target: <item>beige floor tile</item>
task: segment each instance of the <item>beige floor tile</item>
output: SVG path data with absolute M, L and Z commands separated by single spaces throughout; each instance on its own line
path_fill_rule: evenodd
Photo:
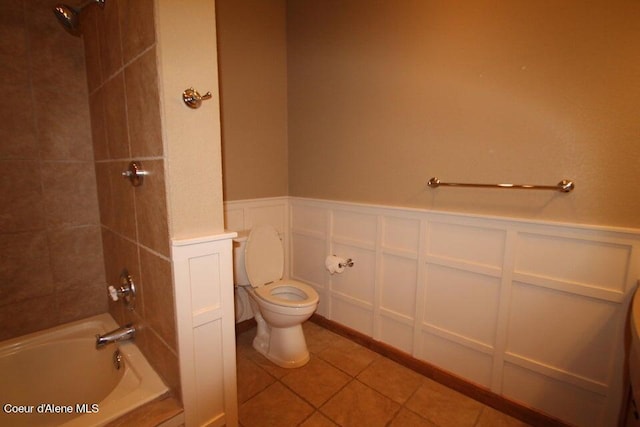
M 252 348 L 252 342 L 256 332 L 255 328 L 238 335 L 236 339 L 238 380 L 239 419 L 241 427 L 270 426 L 334 427 L 339 426 L 446 427 L 524 427 L 528 425 L 424 377 L 345 338 L 310 322 L 304 322 L 303 327 L 311 357 L 307 365 L 292 370 L 278 367 Z
M 252 343 L 256 333 L 256 328 L 253 328 L 239 335 L 236 340 L 237 346 L 237 354 L 243 356 L 252 361 L 266 371 L 275 378 L 280 378 L 288 373 L 289 369 L 278 366 L 274 364 L 253 348 Z
M 485 406 L 482 411 L 477 423 L 476 423 L 475 427 L 526 427 L 530 424 L 525 423 L 499 411 L 487 406 Z
M 296 426 L 306 419 L 313 413 L 314 409 L 279 382 L 276 382 L 243 404 L 239 408 L 239 420 L 241 425 L 245 427 L 273 427 Z
M 299 395 L 312 404 L 317 408 L 326 402 L 330 397 L 336 393 L 350 381 L 351 377 L 318 357 L 312 356 L 310 360 L 305 366 L 292 370 L 280 379 L 286 385 Z
M 356 380 L 352 380 L 351 382 L 332 398 L 321 408 L 321 412 L 334 422 L 345 427 L 358 426 L 356 427 L 365 426 L 369 427 L 378 426 L 384 426 L 393 418 L 400 408 L 400 405 L 395 402 Z
M 357 377 L 360 381 L 395 401 L 401 404 L 405 403 L 424 381 L 423 376 L 387 358 L 381 357 L 373 362 L 363 371 Z
M 244 332 L 236 336 L 236 353 L 239 355 L 247 355 L 250 351 L 254 351 L 252 345 L 253 338 L 255 335 L 255 328 Z
M 337 427 L 337 425 L 319 412 L 317 410 L 315 413 L 301 424 L 300 423 L 300 427 Z
M 311 354 L 317 354 L 329 347 L 338 338 L 343 338 L 338 335 L 328 330 L 309 321 L 303 323 L 303 329 L 308 349 Z
M 237 359 L 237 386 L 238 402 L 240 405 L 276 381 L 276 379 L 270 375 L 264 370 L 248 359 L 244 356 L 238 354 Z
M 406 402 L 406 407 L 432 422 L 441 427 L 473 427 L 477 420 L 484 405 L 472 399 L 442 385 L 431 380 L 427 379 L 411 398 Z
M 403 407 L 389 425 L 389 427 L 439 427 L 422 417 L 407 409 Z
M 380 356 L 374 352 L 364 347 L 345 338 L 338 336 L 329 347 L 319 353 L 318 356 L 333 365 L 352 376 L 356 376 Z

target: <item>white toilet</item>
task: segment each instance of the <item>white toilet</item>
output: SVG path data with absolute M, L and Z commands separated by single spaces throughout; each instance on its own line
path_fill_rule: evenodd
M 282 279 L 284 266 L 284 253 L 283 246 L 276 229 L 267 225 L 253 227 L 248 237 L 240 237 L 235 239 L 238 244 L 234 246 L 234 281 L 236 285 L 246 287 L 252 299 L 256 304 L 255 317 L 257 324 L 257 334 L 253 341 L 253 347 L 276 365 L 287 368 L 293 368 L 305 365 L 310 358 L 301 324 L 310 317 L 317 308 L 319 297 L 316 291 L 310 286 L 294 280 Z

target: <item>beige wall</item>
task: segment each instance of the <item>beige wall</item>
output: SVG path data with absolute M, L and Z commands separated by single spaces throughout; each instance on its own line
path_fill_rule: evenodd
M 222 112 L 222 120 L 224 184 L 224 200 L 236 200 L 262 197 L 285 196 L 288 191 L 287 140 L 286 22 L 286 0 L 217 0 L 216 5 L 220 70 L 220 85 Z
M 107 306 L 98 209 L 82 41 L 64 32 L 50 12 L 56 1 L 24 1 L 2 0 L 0 4 L 0 121 L 0 282 L 0 340 L 9 338 L 104 312 Z
M 380 1 L 302 1 L 288 2 L 288 91 L 289 195 L 595 224 L 640 227 L 640 188 L 638 184 L 640 72 L 640 3 L 634 0 L 610 2 L 513 2 Z M 440 188 L 436 190 L 425 189 L 425 182 L 433 175 L 444 181 L 482 183 L 500 182 L 554 184 L 564 178 L 575 180 L 574 193 Z
M 169 233 L 165 171 L 167 161 L 162 139 L 156 39 L 154 21 L 154 0 L 119 1 L 107 1 L 103 10 L 94 5 L 85 8 L 81 17 L 85 50 L 91 119 L 106 275 L 108 283 L 115 286 L 120 284 L 120 273 L 126 267 L 137 286 L 138 293 L 134 312 L 125 309 L 122 301 L 109 301 L 109 310 L 119 324 L 133 323 L 137 329 L 136 342 L 147 358 L 169 386 L 178 391 L 179 381 L 173 286 L 169 244 Z M 134 187 L 120 175 L 132 160 L 138 160 L 150 175 L 145 178 L 142 186 Z
M 187 8 L 184 3 L 171 0 L 156 0 L 159 43 L 159 64 L 164 143 L 168 161 L 167 180 L 168 184 L 171 238 L 176 239 L 207 236 L 224 232 L 220 127 L 215 18 L 215 0 L 190 0 Z M 182 92 L 192 86 L 202 95 L 211 90 L 212 100 L 204 101 L 199 109 L 190 109 L 184 103 L 181 96 Z

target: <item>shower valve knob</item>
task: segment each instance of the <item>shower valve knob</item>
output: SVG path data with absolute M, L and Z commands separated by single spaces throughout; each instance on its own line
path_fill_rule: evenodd
M 142 185 L 143 181 L 143 177 L 149 174 L 146 170 L 142 170 L 142 164 L 138 161 L 130 162 L 128 169 L 122 172 L 122 176 L 126 179 L 129 179 L 132 185 L 135 187 Z
M 108 289 L 109 294 L 112 300 L 114 301 L 118 301 L 119 297 L 118 296 L 118 292 L 113 286 L 109 286 Z
M 210 91 L 203 95 L 200 95 L 200 93 L 192 87 L 185 90 L 182 95 L 184 103 L 189 107 L 193 109 L 196 109 L 200 107 L 203 100 L 208 100 L 212 98 L 212 95 Z

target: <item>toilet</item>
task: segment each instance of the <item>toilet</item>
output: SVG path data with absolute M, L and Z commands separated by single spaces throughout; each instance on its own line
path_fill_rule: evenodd
M 234 284 L 246 289 L 254 303 L 255 319 L 257 323 L 257 334 L 253 341 L 253 348 L 277 365 L 286 368 L 293 368 L 305 365 L 309 360 L 309 354 L 301 324 L 311 316 L 318 306 L 319 296 L 311 286 L 295 280 L 283 279 L 284 261 L 284 249 L 277 231 L 272 225 L 261 225 L 253 228 L 247 237 L 241 234 L 235 239 L 234 252 Z

